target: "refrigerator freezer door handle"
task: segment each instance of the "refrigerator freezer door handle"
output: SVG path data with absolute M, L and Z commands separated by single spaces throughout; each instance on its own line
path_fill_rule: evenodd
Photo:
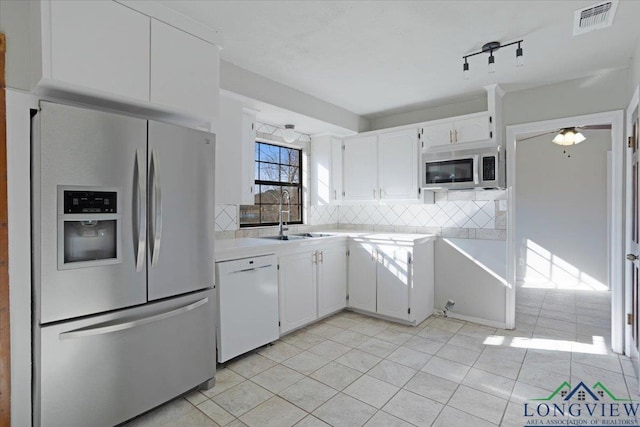
M 152 180 L 153 206 L 153 224 L 152 235 L 153 245 L 151 249 L 151 267 L 156 267 L 158 260 L 162 234 L 162 213 L 161 190 L 159 174 L 159 165 L 157 155 L 152 151 L 151 160 L 151 168 L 153 176 Z
M 136 251 L 136 271 L 140 272 L 143 270 L 145 258 L 146 232 L 146 205 L 145 178 L 141 172 L 144 170 L 141 163 L 143 157 L 140 154 L 136 149 L 134 172 L 134 192 L 136 200 L 134 202 L 137 210 L 134 213 L 134 224 L 137 224 L 137 231 L 134 226 L 134 232 L 137 232 Z
M 59 336 L 60 340 L 67 339 L 71 339 L 90 336 L 100 335 L 129 329 L 165 319 L 188 312 L 206 304 L 209 302 L 209 298 L 205 298 L 185 306 L 162 313 L 140 319 L 103 326 L 97 325 L 66 332 L 60 333 Z

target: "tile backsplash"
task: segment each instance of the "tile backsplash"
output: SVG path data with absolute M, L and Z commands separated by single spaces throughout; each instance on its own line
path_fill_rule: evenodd
M 308 206 L 306 225 L 297 228 L 325 226 L 344 228 L 369 229 L 376 231 L 432 233 L 447 237 L 502 240 L 506 240 L 506 203 L 500 200 L 506 200 L 506 190 L 483 190 L 479 191 L 455 191 L 436 193 L 434 204 L 398 204 L 382 205 L 364 204 L 360 205 L 354 204 L 335 206 Z M 219 238 L 241 237 L 246 230 L 239 231 L 238 212 L 238 205 L 216 205 L 216 231 Z
M 215 204 L 215 231 L 234 231 L 239 228 L 239 224 L 238 217 L 239 219 L 238 205 L 229 205 Z

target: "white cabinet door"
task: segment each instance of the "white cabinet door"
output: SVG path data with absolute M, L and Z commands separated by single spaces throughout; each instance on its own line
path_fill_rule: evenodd
M 240 193 L 241 197 L 240 204 L 247 205 L 253 205 L 255 202 L 255 162 L 254 158 L 255 154 L 256 130 L 255 129 L 256 113 L 244 111 L 243 115 L 241 144 L 242 150 L 241 185 Z
M 423 140 L 425 145 L 424 149 L 446 146 L 453 144 L 453 139 L 454 133 L 453 124 L 450 122 L 447 122 L 428 126 L 423 127 Z
M 456 144 L 462 144 L 466 143 L 486 140 L 490 139 L 490 130 L 489 115 L 488 114 L 477 117 L 475 117 L 454 121 L 454 140 Z
M 335 312 L 342 309 L 346 306 L 347 282 L 347 265 L 346 246 L 343 242 L 342 244 L 328 246 L 319 250 L 317 256 L 318 262 L 317 266 L 318 274 L 317 282 L 318 292 L 318 316 L 321 317 Z
M 315 262 L 316 256 L 315 251 L 281 256 L 279 260 L 279 296 L 280 330 L 281 335 L 311 322 L 317 319 L 316 286 L 316 275 Z
M 329 196 L 332 203 L 338 203 L 342 200 L 343 184 L 343 159 L 342 140 L 332 137 L 330 142 L 331 146 L 331 158 L 330 181 L 330 192 Z
M 42 61 L 42 77 L 98 92 L 107 96 L 116 95 L 147 102 L 149 98 L 149 32 L 150 18 L 112 1 L 52 1 L 43 3 L 42 7 L 50 7 L 50 22 L 45 23 L 42 33 L 43 56 Z M 166 55 L 174 55 L 173 49 L 168 48 Z
M 243 121 L 243 114 L 242 103 L 235 99 L 223 96 L 220 100 L 220 113 L 218 130 L 216 136 L 215 198 L 217 204 L 242 204 L 241 193 L 242 189 L 241 176 L 243 161 L 242 141 Z
M 409 253 L 407 249 L 393 245 L 379 245 L 377 253 L 377 313 L 394 318 L 409 320 L 409 298 L 410 294 L 409 289 L 411 285 L 411 275 L 408 255 Z
M 418 164 L 417 129 L 411 129 L 396 132 L 380 134 L 378 138 L 378 177 L 380 188 L 380 200 L 418 200 Z
M 219 52 L 218 47 L 203 40 L 152 18 L 151 23 L 151 64 L 150 97 L 151 102 L 184 112 L 193 116 L 213 120 L 218 116 L 219 92 Z M 113 33 L 115 28 L 110 28 Z
M 376 269 L 375 248 L 373 244 L 365 240 L 357 239 L 351 239 L 349 243 L 348 272 L 348 306 L 358 309 L 374 312 L 376 311 Z
M 344 193 L 343 200 L 348 201 L 354 201 L 373 200 L 377 198 L 377 136 L 365 136 L 363 137 L 357 137 L 344 140 L 343 161 L 343 189 Z

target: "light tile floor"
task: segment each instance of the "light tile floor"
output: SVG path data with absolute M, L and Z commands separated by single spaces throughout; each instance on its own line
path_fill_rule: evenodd
M 617 397 L 638 399 L 638 382 L 628 358 L 610 352 L 610 294 L 605 292 L 518 288 L 517 301 L 517 330 L 506 331 L 441 317 L 431 317 L 417 327 L 409 327 L 346 311 L 284 337 L 278 342 L 219 367 L 214 388 L 203 392 L 196 391 L 166 404 L 130 422 L 128 426 L 362 426 L 523 426 L 522 403 L 527 399 L 549 395 L 564 379 L 575 385 L 580 379 L 591 383 L 601 380 Z

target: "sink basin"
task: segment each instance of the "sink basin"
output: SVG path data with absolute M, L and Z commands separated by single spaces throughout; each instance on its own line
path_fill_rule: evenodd
M 332 234 L 316 233 L 299 233 L 297 234 L 293 234 L 293 236 L 300 236 L 304 238 L 311 238 L 326 237 L 330 237 L 331 235 Z
M 275 236 L 271 236 L 261 237 L 262 239 L 281 240 L 301 240 L 306 238 L 305 236 L 297 235 L 287 235 L 281 236 L 277 235 Z
M 330 234 L 316 233 L 293 233 L 295 234 L 290 234 L 282 236 L 276 235 L 278 236 L 274 236 L 260 237 L 264 239 L 279 240 L 299 240 L 311 238 L 326 237 L 332 236 Z

